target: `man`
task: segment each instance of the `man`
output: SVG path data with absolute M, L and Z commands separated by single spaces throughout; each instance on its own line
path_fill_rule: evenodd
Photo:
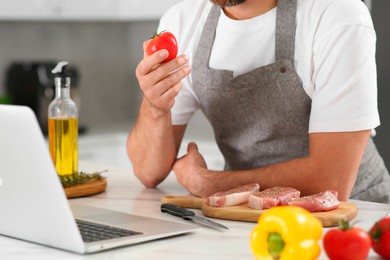
M 369 12 L 359 0 L 187 0 L 170 9 L 160 21 L 160 30 L 168 30 L 177 36 L 180 56 L 168 63 L 161 63 L 168 54 L 164 49 L 149 56 L 145 55 L 137 67 L 136 74 L 144 95 L 136 123 L 128 138 L 127 148 L 135 174 L 146 187 L 156 187 L 173 170 L 179 183 L 194 195 L 204 197 L 216 192 L 255 182 L 263 189 L 275 186 L 287 186 L 297 188 L 304 196 L 327 190 L 338 190 L 340 200 L 346 200 L 350 198 L 390 203 L 390 177 L 371 137 L 374 128 L 379 125 L 376 95 L 375 34 Z M 180 159 L 176 158 L 186 127 L 192 115 L 198 108 L 202 110 L 214 129 L 216 141 L 224 156 L 226 164 L 223 171 L 210 171 L 194 143 L 188 144 L 188 153 Z

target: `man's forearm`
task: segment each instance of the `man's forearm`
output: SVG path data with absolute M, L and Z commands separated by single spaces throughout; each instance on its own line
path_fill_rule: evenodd
M 261 189 L 277 186 L 287 186 L 295 188 L 301 191 L 302 195 L 307 195 L 316 193 L 327 190 L 336 190 L 339 194 L 339 199 L 344 200 L 348 199 L 356 179 L 357 174 L 370 133 L 370 129 L 365 131 L 332 133 L 315 133 L 309 135 L 309 156 L 275 164 L 264 167 L 251 170 L 225 171 L 210 171 L 195 159 L 201 156 L 197 150 L 193 149 L 189 150 L 186 156 L 176 162 L 174 168 L 175 173 L 177 178 L 182 185 L 194 195 L 204 197 L 216 192 L 230 189 L 245 184 L 255 182 L 259 184 Z
M 237 180 L 244 179 L 248 182 L 256 182 L 260 184 L 262 189 L 275 186 L 288 186 L 293 187 L 301 191 L 303 195 L 311 194 L 331 189 L 338 191 L 340 200 L 347 200 L 349 197 L 356 179 L 357 174 L 366 145 L 369 137 L 370 131 L 364 131 L 345 133 L 319 133 L 310 135 L 310 149 L 308 157 L 302 158 L 280 163 L 257 169 L 248 171 L 230 172 L 229 177 L 231 183 L 237 182 Z
M 138 117 L 134 127 L 130 133 L 127 142 L 127 149 L 129 157 L 132 163 L 134 173 L 146 187 L 156 187 L 169 173 L 177 153 L 173 136 L 170 113 L 156 113 L 149 108 L 147 102 L 143 101 L 141 105 Z
M 262 190 L 270 187 L 279 186 L 284 186 L 296 188 L 300 191 L 302 195 L 308 195 L 331 189 L 339 192 L 339 199 L 344 200 L 348 199 L 356 177 L 357 169 L 340 169 L 338 170 L 320 166 L 314 162 L 311 158 L 307 157 L 276 164 L 265 167 L 252 170 L 241 171 L 209 172 L 210 175 L 217 174 L 221 174 L 220 179 L 223 182 L 219 188 L 221 190 L 233 188 L 247 183 L 259 183 Z

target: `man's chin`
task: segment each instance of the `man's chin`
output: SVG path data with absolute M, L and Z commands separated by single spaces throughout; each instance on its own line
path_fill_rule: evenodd
M 222 7 L 230 7 L 238 5 L 243 3 L 247 0 L 210 0 L 212 3 L 218 5 Z

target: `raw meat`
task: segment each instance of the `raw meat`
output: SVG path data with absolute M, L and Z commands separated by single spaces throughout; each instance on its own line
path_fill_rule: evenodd
M 340 202 L 337 198 L 338 195 L 337 191 L 329 190 L 327 191 L 315 194 L 309 196 L 305 196 L 291 201 L 287 204 L 301 207 L 311 212 L 315 212 L 328 211 L 339 207 L 340 203 Z
M 300 197 L 300 191 L 293 188 L 289 187 L 276 186 L 276 187 L 269 188 L 259 192 L 254 193 L 249 196 L 248 203 L 248 207 L 259 210 L 263 209 L 267 209 L 279 205 L 287 205 L 290 200 Z
M 226 191 L 224 191 L 218 192 L 212 195 L 207 198 L 207 203 L 209 206 L 224 207 L 237 205 L 242 204 L 248 202 L 249 195 L 255 192 L 259 191 L 260 186 L 256 183 L 250 183 L 252 184 L 243 185 L 233 189 Z

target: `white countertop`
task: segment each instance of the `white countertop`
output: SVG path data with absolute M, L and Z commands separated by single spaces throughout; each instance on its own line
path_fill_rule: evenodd
M 229 231 L 220 231 L 203 227 L 189 234 L 144 243 L 85 256 L 71 253 L 10 238 L 0 236 L 0 259 L 38 259 L 42 260 L 49 259 L 176 259 L 184 260 L 231 259 L 254 259 L 249 244 L 249 235 L 256 223 L 252 223 L 224 220 L 216 220 L 220 223 L 229 227 Z M 185 221 L 162 212 L 160 212 L 160 198 L 167 195 L 174 194 L 189 195 L 184 189 L 177 184 L 175 177 L 171 175 L 156 189 L 145 189 L 133 175 L 131 166 L 126 157 L 124 141 L 126 137 L 125 133 L 117 135 L 101 135 L 97 137 L 88 137 L 80 139 L 80 156 L 86 159 L 93 159 L 93 162 L 80 161 L 80 170 L 89 171 L 109 170 L 104 174 L 107 178 L 108 184 L 105 192 L 89 197 L 68 200 L 72 204 L 85 204 L 145 216 L 178 222 Z M 357 217 L 352 223 L 367 230 L 380 218 L 390 211 L 390 205 L 381 204 L 358 201 L 352 201 L 359 206 L 359 212 Z M 211 142 L 205 142 L 200 144 L 205 153 L 206 158 L 213 167 L 220 167 L 221 157 L 216 151 L 216 147 Z M 369 259 L 379 259 L 371 249 Z M 323 251 L 319 259 L 327 259 Z M 201 214 L 200 210 L 195 210 L 196 214 Z

